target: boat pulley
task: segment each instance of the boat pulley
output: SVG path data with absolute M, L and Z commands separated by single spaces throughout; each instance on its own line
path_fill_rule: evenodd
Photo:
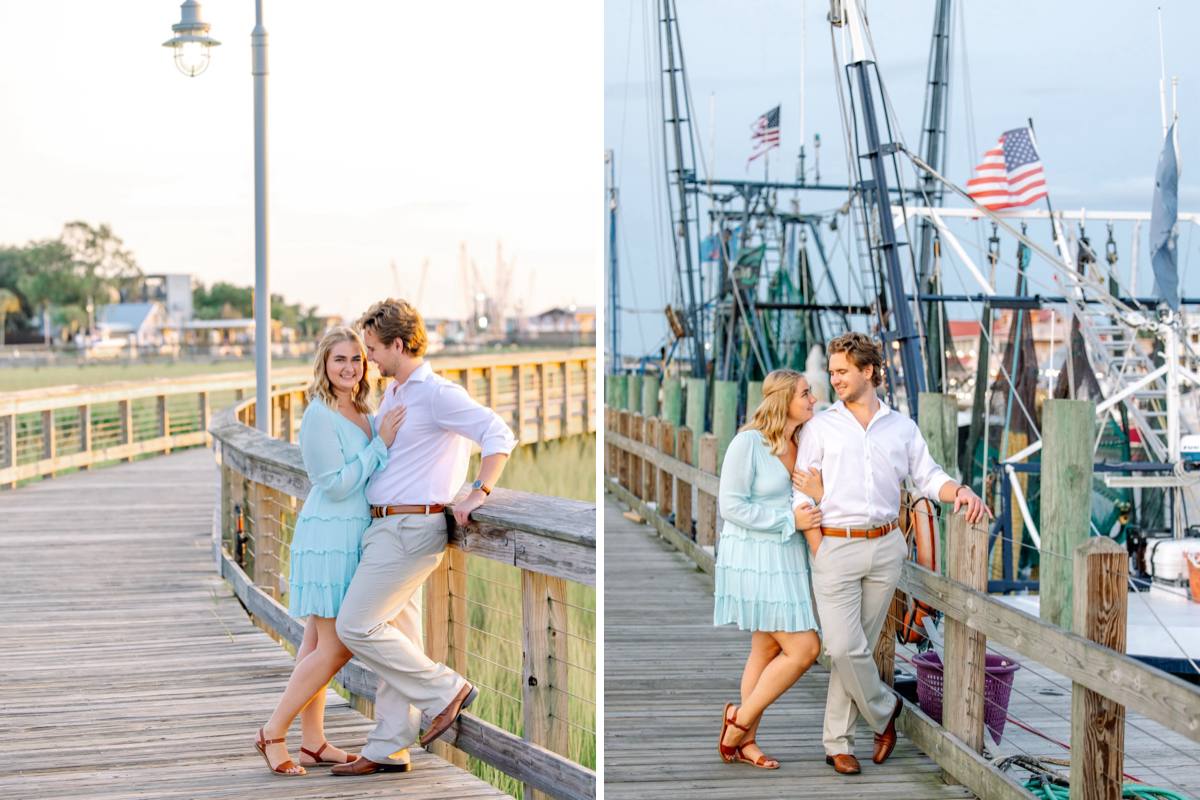
M 1112 222 L 1108 222 L 1107 227 L 1106 256 L 1106 260 L 1110 267 L 1115 266 L 1118 260 L 1117 246 L 1114 237 L 1114 226 Z

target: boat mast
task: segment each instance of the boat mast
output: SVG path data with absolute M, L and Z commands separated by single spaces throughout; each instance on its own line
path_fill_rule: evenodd
M 607 149 L 605 155 L 605 161 L 608 168 L 606 176 L 609 217 L 609 236 L 608 243 L 609 253 L 608 308 L 610 369 L 608 374 L 618 374 L 621 366 L 619 331 L 619 315 L 620 311 L 618 258 L 617 245 L 617 222 L 618 194 L 615 182 L 615 157 L 613 149 Z
M 869 69 L 876 65 L 867 48 L 862 19 L 857 0 L 831 0 L 831 22 L 836 25 L 846 24 L 849 30 L 850 50 L 846 67 L 850 84 L 858 86 L 857 108 L 856 118 L 860 120 L 866 140 L 866 151 L 858 154 L 859 159 L 869 162 L 871 179 L 860 181 L 865 224 L 871 221 L 870 205 L 874 207 L 878 224 L 879 242 L 869 247 L 881 253 L 886 267 L 886 291 L 891 293 L 894 331 L 889 338 L 900 354 L 909 414 L 914 420 L 918 414 L 918 396 L 925 388 L 925 370 L 919 337 L 905 290 L 890 202 L 886 166 L 884 156 L 895 153 L 895 143 L 881 144 Z
M 684 83 L 683 59 L 674 0 L 659 0 L 660 42 L 660 57 L 665 56 L 662 80 L 669 96 L 669 115 L 665 122 L 671 130 L 672 146 L 664 159 L 667 166 L 668 200 L 672 208 L 672 239 L 677 276 L 687 308 L 685 313 L 692 342 L 692 371 L 694 377 L 705 377 L 704 347 L 705 335 L 699 300 L 703 297 L 703 286 L 695 284 L 703 279 L 693 265 L 691 226 L 697 223 L 697 215 L 690 212 L 691 196 L 687 188 L 688 181 L 695 176 L 695 156 L 690 114 L 681 113 L 681 94 L 684 107 L 689 104 Z M 671 202 L 671 191 L 678 196 Z M 664 151 L 669 150 L 664 139 Z M 684 146 L 685 135 L 688 147 Z
M 952 0 L 938 0 L 935 12 L 933 32 L 929 59 L 921 149 L 925 161 L 941 172 L 945 171 L 949 100 L 949 63 L 951 48 L 950 36 L 952 13 Z M 929 303 L 926 307 L 927 367 L 930 391 L 944 391 L 944 378 L 942 372 L 945 332 L 943 304 Z M 936 230 L 931 220 L 923 215 L 919 225 L 919 278 L 923 293 L 940 294 L 939 278 L 934 272 L 933 244 Z M 921 170 L 917 193 L 925 206 L 942 207 L 944 187 L 929 173 Z

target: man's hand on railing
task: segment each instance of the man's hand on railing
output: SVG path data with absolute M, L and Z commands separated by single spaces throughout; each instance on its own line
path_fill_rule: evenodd
M 986 519 L 991 520 L 993 516 L 982 499 L 966 486 L 960 486 L 955 492 L 953 500 L 955 514 L 961 509 L 965 509 L 966 518 L 969 523 L 974 524 Z

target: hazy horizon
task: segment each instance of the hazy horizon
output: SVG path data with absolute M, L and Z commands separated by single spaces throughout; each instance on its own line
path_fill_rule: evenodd
M 330 10 L 325 3 L 267 1 L 263 12 L 269 41 L 268 113 L 271 292 L 351 319 L 379 297 L 401 295 L 418 302 L 430 317 L 464 317 L 466 288 L 459 285 L 459 246 L 465 242 L 487 290 L 493 290 L 497 242 L 514 266 L 510 297 L 530 313 L 563 304 L 598 305 L 602 229 L 595 222 L 600 209 L 601 106 L 598 88 L 601 66 L 600 11 L 553 16 L 556 36 L 542 34 L 556 6 L 544 1 L 513 8 L 480 2 L 453 5 L 365 2 Z M 179 3 L 136 0 L 115 7 L 77 0 L 24 3 L 0 0 L 0 95 L 9 117 L 0 134 L 0 245 L 56 237 L 69 220 L 110 224 L 146 273 L 189 273 L 202 281 L 253 285 L 253 107 L 249 55 L 254 3 L 208 0 L 201 7 L 217 41 L 207 73 L 190 79 L 177 71 L 165 42 L 179 18 Z M 422 297 L 417 297 L 423 260 L 431 263 Z

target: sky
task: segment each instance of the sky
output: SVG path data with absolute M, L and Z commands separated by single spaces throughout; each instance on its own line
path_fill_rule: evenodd
M 465 242 L 487 288 L 494 287 L 497 242 L 515 263 L 511 294 L 530 313 L 567 302 L 593 306 L 599 299 L 602 240 L 601 5 L 579 5 L 568 15 L 550 1 L 444 3 L 361 0 L 351 3 L 265 0 L 264 20 L 269 36 L 268 115 L 271 291 L 352 319 L 376 299 L 397 294 L 418 301 L 428 317 L 466 316 L 466 293 L 459 280 L 459 245 Z M 165 43 L 180 15 L 178 1 L 140 0 L 100 3 L 89 0 L 0 0 L 0 246 L 56 237 L 68 220 L 109 223 L 145 272 L 186 272 L 207 283 L 221 280 L 250 285 L 254 278 L 253 83 L 250 68 L 251 0 L 205 0 L 201 6 L 216 46 L 207 72 L 191 79 L 178 72 Z M 431 263 L 423 292 L 420 278 L 423 259 Z
M 1200 28 L 1200 5 L 1173 0 L 1154 2 L 1008 0 L 957 4 L 963 15 L 954 32 L 947 176 L 961 185 L 1003 131 L 1022 126 L 1032 116 L 1054 208 L 1149 211 L 1162 139 L 1158 88 L 1160 71 L 1157 6 L 1162 5 L 1167 76 L 1176 75 L 1181 158 L 1180 211 L 1200 211 L 1200 124 L 1188 122 L 1199 109 L 1200 67 L 1190 33 Z M 813 133 L 821 134 L 821 176 L 824 182 L 846 182 L 846 158 L 834 84 L 827 2 L 816 0 L 753 0 L 745 3 L 679 0 L 679 21 L 693 104 L 693 125 L 705 158 L 701 173 L 729 179 L 764 177 L 760 159 L 748 170 L 750 124 L 775 104 L 781 104 L 781 147 L 771 153 L 770 177 L 794 180 L 799 144 L 808 141 L 811 172 Z M 655 351 L 666 333 L 661 310 L 672 292 L 669 227 L 654 196 L 665 192 L 665 177 L 655 160 L 662 123 L 653 108 L 657 87 L 654 0 L 608 0 L 605 5 L 604 146 L 614 150 L 620 203 L 617 247 L 622 305 L 633 310 L 620 316 L 624 353 Z M 934 0 L 876 1 L 866 5 L 879 66 L 905 141 L 916 150 L 920 132 Z M 1200 295 L 1200 266 L 1190 268 L 1200 237 L 1192 242 L 1190 226 L 1181 229 L 1181 287 L 1186 296 Z M 821 211 L 840 206 L 846 195 L 806 193 L 802 198 L 803 211 Z M 1146 295 L 1151 287 L 1146 224 L 1142 227 L 1137 294 Z M 1131 265 L 1131 226 L 1114 226 L 1123 271 Z M 1087 232 L 1103 258 L 1105 220 L 1088 218 Z M 957 230 L 977 264 L 982 261 L 972 224 Z M 1035 266 L 1043 295 L 1054 289 L 1048 269 Z M 947 279 L 947 291 L 974 290 L 955 279 Z M 1010 292 L 1012 280 L 1002 270 L 997 282 Z M 805 135 L 799 134 L 802 97 Z M 1016 245 L 1005 239 L 1006 257 Z

